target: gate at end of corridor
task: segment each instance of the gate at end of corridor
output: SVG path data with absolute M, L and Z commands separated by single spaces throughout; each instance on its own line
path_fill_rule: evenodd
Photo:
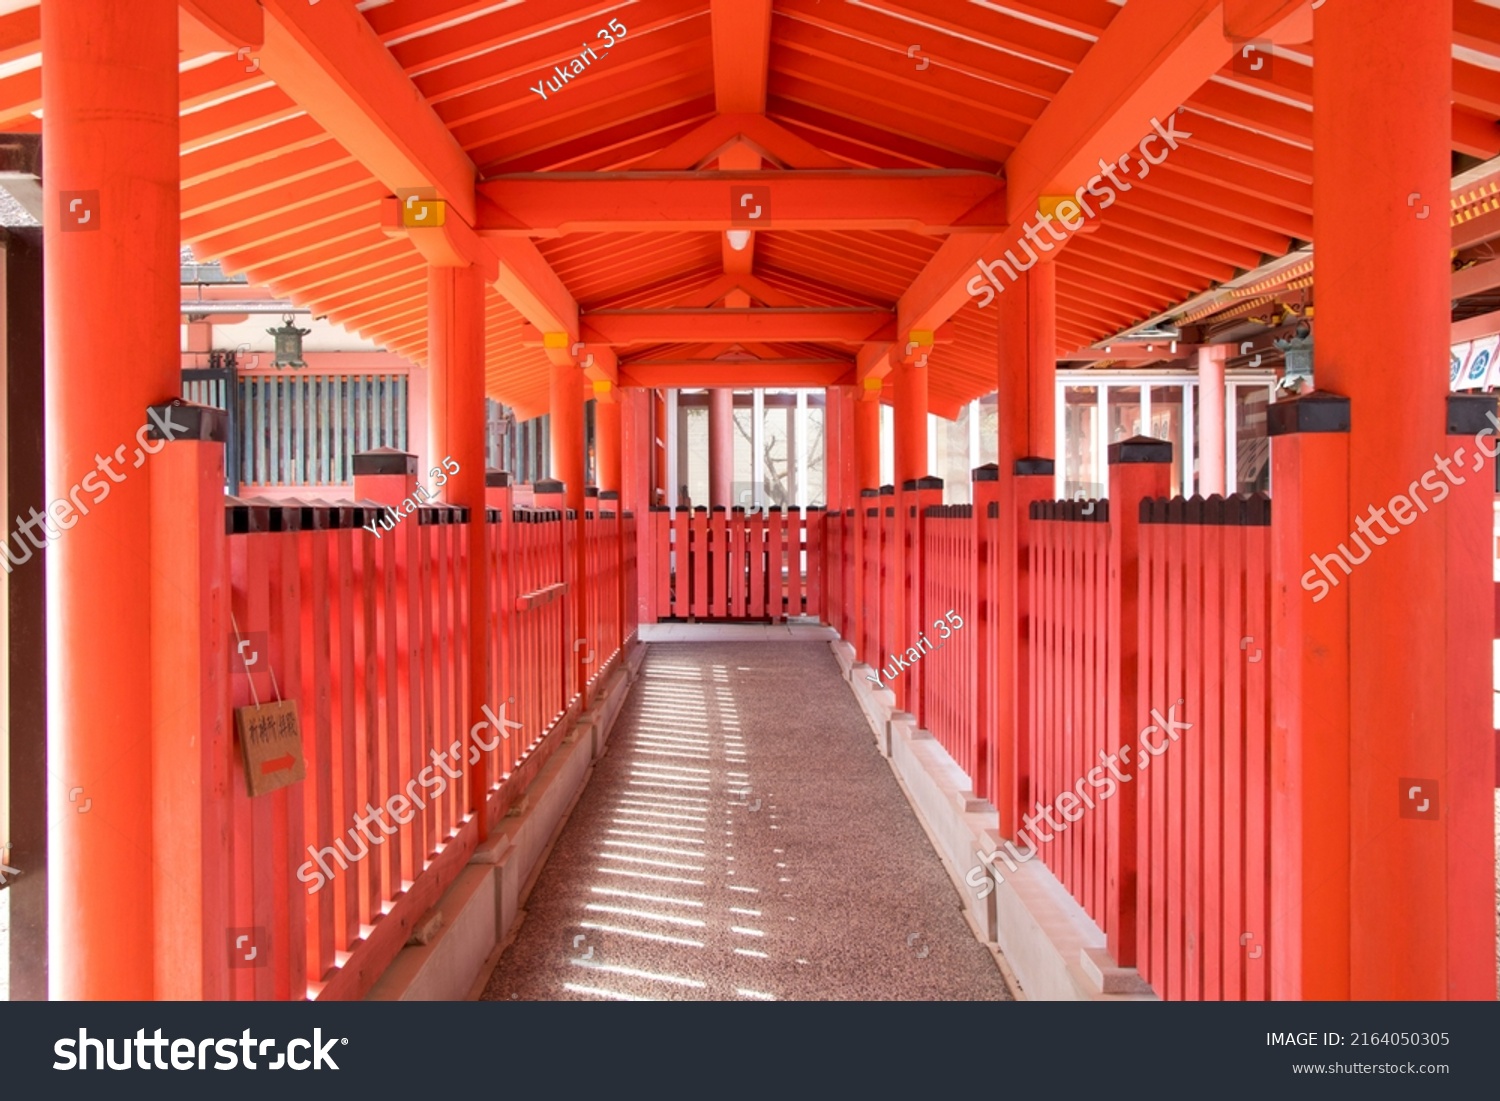
M 651 516 L 656 542 L 656 613 L 658 620 L 687 619 L 702 621 L 784 621 L 802 616 L 823 620 L 822 509 L 811 506 L 801 511 L 772 511 L 748 513 L 743 508 L 673 509 L 657 506 Z

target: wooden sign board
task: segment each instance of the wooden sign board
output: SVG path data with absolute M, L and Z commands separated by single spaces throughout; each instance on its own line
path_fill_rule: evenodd
M 235 709 L 236 726 L 241 746 L 250 797 L 266 794 L 305 778 L 306 768 L 301 746 L 300 727 L 295 701 L 288 700 Z

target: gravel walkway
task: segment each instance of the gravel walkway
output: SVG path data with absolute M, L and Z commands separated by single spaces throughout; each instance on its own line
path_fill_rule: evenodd
M 653 644 L 600 762 L 526 903 L 524 922 L 483 993 L 486 1000 L 524 999 L 889 1000 L 1008 999 L 1008 991 L 993 957 L 973 936 L 960 911 L 960 898 L 883 758 L 825 642 Z

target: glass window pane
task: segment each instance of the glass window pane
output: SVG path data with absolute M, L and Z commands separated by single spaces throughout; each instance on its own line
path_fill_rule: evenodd
M 750 395 L 744 395 L 745 405 L 739 405 L 741 398 L 737 395 L 733 411 L 734 443 L 733 504 L 752 509 L 757 502 L 754 494 L 753 471 L 753 410 L 749 405 Z
M 997 394 L 992 393 L 980 400 L 979 406 L 980 428 L 980 453 L 978 459 L 978 465 L 998 463 L 998 413 Z
M 1174 496 L 1182 493 L 1182 460 L 1184 436 L 1183 386 L 1169 386 L 1151 387 L 1151 422 L 1149 430 L 1146 434 L 1155 439 L 1169 441 L 1172 445 L 1172 458 L 1169 494 Z
M 1147 435 L 1141 420 L 1141 388 L 1137 386 L 1111 386 L 1107 387 L 1107 403 L 1109 423 L 1109 434 L 1105 444 L 1110 444 L 1141 435 Z
M 1199 492 L 1202 448 L 1201 450 L 1202 423 L 1201 410 L 1202 405 L 1200 388 L 1195 383 L 1188 383 L 1187 388 L 1192 398 L 1192 448 L 1190 484 L 1184 489 L 1184 495 L 1192 495 Z
M 680 411 L 684 419 L 685 430 L 679 444 L 686 488 L 686 498 L 679 503 L 686 507 L 708 506 L 710 494 L 708 476 L 708 410 L 705 404 L 683 407 Z
M 1270 386 L 1258 385 L 1237 385 L 1233 391 L 1233 415 L 1235 419 L 1235 492 L 1243 494 L 1270 491 L 1270 447 L 1266 429 L 1267 413 L 1271 392 Z
M 792 495 L 790 434 L 791 430 L 790 419 L 795 409 L 782 406 L 768 406 L 764 411 L 762 449 L 764 458 L 764 502 L 775 509 L 794 507 L 795 501 Z
M 825 507 L 827 502 L 825 452 L 826 439 L 825 426 L 825 409 L 821 406 L 808 406 L 806 413 L 808 440 L 806 448 L 807 468 L 805 475 L 807 491 L 806 499 L 809 506 Z
M 1097 437 L 1097 388 L 1093 386 L 1070 386 L 1064 388 L 1064 496 L 1070 498 L 1082 495 L 1092 498 L 1102 496 L 1102 491 L 1094 484 L 1095 455 L 1099 445 Z
M 894 485 L 894 410 L 892 406 L 882 403 L 880 411 L 880 471 L 881 485 Z
M 963 406 L 957 419 L 951 421 L 941 417 L 932 417 L 930 422 L 937 444 L 937 465 L 933 473 L 944 481 L 944 504 L 970 504 L 972 499 L 970 482 L 971 476 L 969 461 L 970 430 L 969 423 L 973 408 L 971 403 Z

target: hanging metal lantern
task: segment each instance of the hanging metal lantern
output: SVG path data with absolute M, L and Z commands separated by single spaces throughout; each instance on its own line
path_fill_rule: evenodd
M 302 368 L 307 366 L 302 357 L 302 338 L 312 330 L 299 328 L 293 325 L 293 316 L 289 313 L 283 317 L 283 325 L 266 331 L 275 338 L 275 349 L 273 366 L 277 368 L 285 367 Z
M 1304 320 L 1296 326 L 1292 339 L 1275 339 L 1274 344 L 1284 355 L 1284 375 L 1280 386 L 1294 393 L 1311 390 L 1313 386 L 1314 344 L 1310 327 Z

